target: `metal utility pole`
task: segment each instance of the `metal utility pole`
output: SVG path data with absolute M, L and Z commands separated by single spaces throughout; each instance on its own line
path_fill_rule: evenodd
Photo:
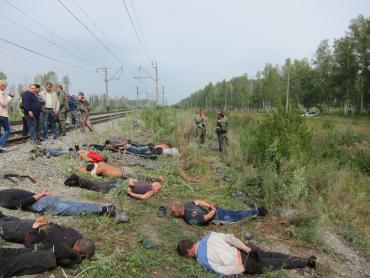
M 153 61 L 152 64 L 154 66 L 155 74 L 156 91 L 156 105 L 159 106 L 159 86 L 158 69 L 158 65 L 157 61 Z
M 106 67 L 102 67 L 104 68 L 97 68 L 98 71 L 100 69 L 104 71 L 104 75 L 105 89 L 105 103 L 106 111 L 109 112 L 109 99 L 108 82 L 108 68 Z
M 165 89 L 163 85 L 162 87 L 162 106 L 166 105 L 165 104 Z
M 136 90 L 137 95 L 136 98 L 136 108 L 140 107 L 139 106 L 138 104 L 139 96 L 139 88 L 137 85 Z

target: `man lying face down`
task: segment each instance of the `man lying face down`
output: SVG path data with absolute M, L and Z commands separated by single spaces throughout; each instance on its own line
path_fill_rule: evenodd
M 183 240 L 178 243 L 177 248 L 178 253 L 182 256 L 196 258 L 197 262 L 207 269 L 217 274 L 226 276 L 231 275 L 235 275 L 244 273 L 249 274 L 261 274 L 266 269 L 277 270 L 283 268 L 288 269 L 310 267 L 315 269 L 316 263 L 316 257 L 304 258 L 297 257 L 275 252 L 266 252 L 256 246 L 250 244 L 246 245 L 232 234 L 210 232 L 199 241 L 195 243 L 189 240 Z
M 125 166 L 119 167 L 112 166 L 104 162 L 100 162 L 98 163 L 90 163 L 85 167 L 83 167 L 79 168 L 79 171 L 86 174 L 90 174 L 92 176 L 115 177 L 122 178 L 136 178 L 138 177 L 136 173 L 131 169 Z
M 159 176 L 159 180 L 160 181 L 151 183 L 146 181 L 134 179 L 129 179 L 128 182 L 128 186 L 129 184 L 127 191 L 128 195 L 136 199 L 140 200 L 144 200 L 148 199 L 157 193 L 161 188 L 161 184 L 164 180 L 163 176 Z
M 88 161 L 92 163 L 106 162 L 108 161 L 108 157 L 107 156 L 97 152 L 93 151 L 79 150 L 78 153 L 80 160 L 83 160 Z
M 40 213 L 47 213 L 52 215 L 65 216 L 69 216 L 83 214 L 89 214 L 108 215 L 111 217 L 115 217 L 115 223 L 120 219 L 120 223 L 129 221 L 126 215 L 117 213 L 114 205 L 102 206 L 97 204 L 63 200 L 51 195 L 51 191 L 45 190 L 37 194 L 21 189 L 8 189 L 0 191 L 0 206 L 10 209 L 15 209 L 20 208 L 24 210 Z M 127 221 L 123 221 L 124 216 L 127 220 Z
M 210 204 L 202 200 L 196 200 L 192 202 L 184 204 L 178 202 L 172 203 L 171 208 L 172 214 L 176 217 L 183 218 L 188 224 L 193 225 L 206 225 L 212 223 L 219 224 L 223 224 L 242 221 L 244 219 L 258 216 L 263 217 L 268 214 L 267 210 L 263 206 L 256 209 L 241 211 L 237 211 L 225 209 L 213 204 Z
M 40 217 L 35 220 L 22 220 L 15 217 L 7 216 L 0 212 L 0 227 L 3 233 L 0 233 L 0 237 L 5 240 L 10 242 L 21 243 L 27 248 L 36 249 L 52 249 L 56 260 L 56 264 L 60 266 L 66 267 L 81 263 L 83 259 L 93 257 L 95 250 L 94 242 L 88 239 L 86 239 L 76 230 L 70 227 L 67 227 L 53 223 L 49 223 L 45 217 Z
M 33 250 L 29 248 L 0 248 L 0 277 L 6 278 L 16 276 L 35 274 L 41 273 L 48 270 L 56 267 L 56 259 L 53 250 L 51 249 Z

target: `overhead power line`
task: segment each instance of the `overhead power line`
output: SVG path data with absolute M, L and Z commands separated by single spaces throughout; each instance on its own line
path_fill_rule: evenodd
M 117 51 L 117 49 L 114 44 L 109 38 L 102 30 L 102 29 L 98 27 L 98 26 L 87 13 L 78 3 L 76 0 L 73 0 L 73 1 L 75 4 L 84 15 L 89 21 L 96 29 L 115 50 Z M 129 63 L 131 67 L 135 68 L 135 66 L 131 64 L 126 60 L 128 59 L 124 59 L 128 65 Z
M 111 56 L 115 58 L 120 64 L 124 66 L 133 74 L 133 73 L 117 55 L 97 36 L 96 36 L 94 32 L 93 32 L 68 8 L 61 0 L 57 0 L 68 13 L 79 22 L 81 26 L 82 25 L 88 33 L 92 35 L 97 42 L 108 52 L 112 55 Z
M 125 0 L 122 0 L 122 2 L 123 4 L 132 26 L 137 37 L 140 45 L 143 49 L 146 57 L 148 59 L 149 65 L 151 62 L 151 60 L 147 53 L 147 51 L 141 38 L 139 34 L 133 21 L 129 11 L 125 2 Z
M 141 34 L 141 37 L 143 41 L 145 47 L 148 53 L 148 55 L 150 59 L 150 61 L 152 61 L 151 56 L 151 55 L 147 42 L 146 42 L 142 27 L 141 26 L 137 13 L 132 0 L 130 0 L 131 5 L 132 9 L 133 9 L 137 24 L 138 24 L 138 28 Z
M 93 60 L 97 60 L 101 65 L 101 61 L 100 61 L 95 57 L 93 57 L 89 55 L 84 51 L 80 49 L 74 45 L 70 43 L 70 42 L 54 32 L 39 21 L 35 18 L 30 15 L 20 8 L 18 7 L 8 0 L 5 0 L 6 2 L 20 13 L 31 20 L 31 21 L 35 23 L 43 29 L 50 33 L 52 35 L 65 43 L 76 50 L 81 54 L 86 56 Z
M 94 65 L 77 55 L 73 53 L 51 40 L 43 36 L 36 32 L 21 24 L 6 16 L 7 15 L 0 14 L 0 18 L 3 18 L 14 24 L 23 29 L 29 32 L 38 37 L 44 41 L 58 48 L 72 56 L 73 56 L 78 59 L 91 66 L 94 67 Z
M 92 70 L 91 70 L 75 65 L 58 59 L 44 54 L 34 50 L 28 48 L 21 45 L 8 40 L 0 37 L 0 40 L 6 43 L 34 54 L 59 63 L 72 67 L 82 70 L 90 72 L 96 72 Z

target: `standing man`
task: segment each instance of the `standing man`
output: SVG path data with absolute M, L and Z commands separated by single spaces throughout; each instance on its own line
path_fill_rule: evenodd
M 52 130 L 53 135 L 53 139 L 57 139 L 57 133 L 55 119 L 55 115 L 58 115 L 59 111 L 59 102 L 58 98 L 56 94 L 52 89 L 52 84 L 51 82 L 47 82 L 45 86 L 45 90 L 43 90 L 40 94 L 41 98 L 45 101 L 45 107 L 42 118 L 43 118 L 43 136 L 44 140 L 48 140 L 48 123 L 50 122 Z
M 79 92 L 78 97 L 79 101 L 80 123 L 80 127 L 82 132 L 84 132 L 86 126 L 92 133 L 94 131 L 92 125 L 90 121 L 89 115 L 89 111 L 91 110 L 90 104 L 89 103 L 85 97 L 83 92 Z
M 75 95 L 69 95 L 68 98 L 68 103 L 69 111 L 71 122 L 74 127 L 79 126 L 80 122 L 79 124 L 79 102 Z
M 8 119 L 8 102 L 9 102 L 13 99 L 14 95 L 15 94 L 10 92 L 7 96 L 5 96 L 3 91 L 5 90 L 8 84 L 6 80 L 0 80 L 0 125 L 3 129 L 2 135 L 0 132 L 0 149 L 3 149 L 7 141 L 8 137 L 10 133 L 10 127 Z
M 39 141 L 43 141 L 42 131 L 43 129 L 43 114 L 45 103 L 43 99 L 41 98 L 40 93 L 41 88 L 40 84 L 35 84 L 36 90 L 36 94 L 39 99 L 42 106 L 42 112 L 41 112 L 39 117 L 36 120 L 36 128 L 37 138 Z
M 204 144 L 205 142 L 206 133 L 207 127 L 208 121 L 207 123 L 207 118 L 205 115 L 205 111 L 202 109 L 200 109 L 199 114 L 197 114 L 195 118 L 196 130 L 196 137 L 200 136 L 200 144 Z
M 66 122 L 67 114 L 69 110 L 67 95 L 65 91 L 63 91 L 63 87 L 60 83 L 56 86 L 56 90 L 59 103 L 59 113 L 56 117 L 56 122 L 58 126 L 60 134 L 63 136 L 66 136 Z
M 27 124 L 29 131 L 29 135 L 32 142 L 38 145 L 42 144 L 37 139 L 36 124 L 40 116 L 41 110 L 42 110 L 42 106 L 40 101 L 36 94 L 36 87 L 34 84 L 30 84 L 32 85 L 29 85 L 29 89 L 24 92 L 22 98 L 22 106 L 24 111 Z
M 216 124 L 216 131 L 219 147 L 219 151 L 223 153 L 226 152 L 226 147 L 228 144 L 228 139 L 227 135 L 228 129 L 228 118 L 225 116 L 223 111 L 222 111 L 218 113 L 218 116 Z

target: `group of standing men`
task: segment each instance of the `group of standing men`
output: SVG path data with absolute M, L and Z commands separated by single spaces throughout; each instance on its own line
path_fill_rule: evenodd
M 228 139 L 227 135 L 228 131 L 228 119 L 225 115 L 223 111 L 220 111 L 218 114 L 216 124 L 216 132 L 219 146 L 219 150 L 222 154 L 226 152 L 226 148 L 228 144 Z M 207 118 L 203 109 L 200 109 L 199 114 L 195 115 L 196 133 L 196 137 L 199 137 L 200 141 L 200 145 L 205 143 L 206 134 L 207 130 L 208 122 Z
M 52 90 L 53 85 L 50 81 L 45 84 L 45 89 L 41 91 L 41 88 L 39 84 L 30 84 L 28 89 L 23 93 L 21 107 L 24 113 L 24 135 L 29 134 L 31 140 L 36 144 L 41 144 L 40 141 L 48 140 L 48 129 L 51 128 L 53 139 L 56 139 L 59 135 L 64 136 L 66 135 L 66 120 L 69 112 L 72 124 L 76 125 L 80 124 L 81 129 L 83 132 L 86 126 L 90 131 L 94 131 L 89 118 L 90 105 L 85 97 L 83 92 L 79 92 L 77 97 L 68 95 L 63 89 L 61 84 L 56 85 L 56 92 Z

